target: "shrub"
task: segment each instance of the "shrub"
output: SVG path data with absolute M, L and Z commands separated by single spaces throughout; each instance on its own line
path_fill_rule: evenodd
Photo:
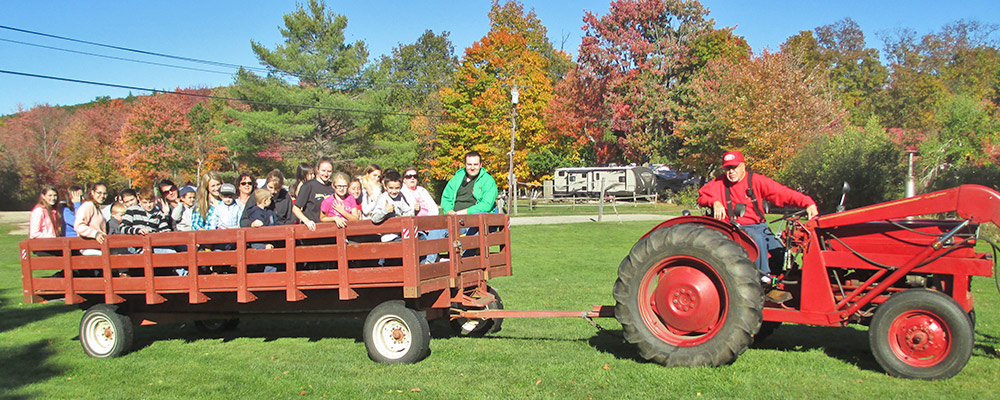
M 840 201 L 843 182 L 848 182 L 852 188 L 846 199 L 847 209 L 855 208 L 898 198 L 902 195 L 905 170 L 902 161 L 902 149 L 891 141 L 883 128 L 878 125 L 877 119 L 871 118 L 865 128 L 848 127 L 842 133 L 820 137 L 808 144 L 794 157 L 780 176 L 780 181 L 813 197 L 824 212 L 831 212 Z

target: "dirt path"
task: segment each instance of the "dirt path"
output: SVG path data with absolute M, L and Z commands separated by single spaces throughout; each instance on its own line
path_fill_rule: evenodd
M 15 228 L 8 233 L 14 235 L 27 235 L 30 211 L 5 211 L 0 213 L 0 224 L 10 224 L 15 226 Z
M 565 216 L 522 217 L 511 217 L 511 225 L 528 225 L 551 224 L 597 222 L 597 215 L 569 215 Z M 605 214 L 600 222 L 605 223 L 613 222 L 636 221 L 662 221 L 675 217 L 671 215 L 659 214 L 622 214 L 618 215 L 610 214 Z

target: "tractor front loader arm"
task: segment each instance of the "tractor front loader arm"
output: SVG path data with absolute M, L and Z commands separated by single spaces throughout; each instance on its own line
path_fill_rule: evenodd
M 991 222 L 1000 227 L 1000 193 L 990 188 L 979 185 L 962 185 L 957 187 L 893 201 L 855 209 L 839 213 L 825 215 L 818 218 L 816 222 L 818 228 L 829 228 L 868 222 L 947 212 L 956 212 L 961 218 L 977 224 Z

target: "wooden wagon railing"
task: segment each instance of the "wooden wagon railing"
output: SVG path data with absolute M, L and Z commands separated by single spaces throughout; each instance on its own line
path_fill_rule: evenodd
M 146 304 L 164 303 L 166 295 L 186 294 L 188 304 L 209 302 L 211 293 L 235 292 L 237 303 L 249 303 L 257 299 L 255 292 L 284 291 L 286 302 L 304 301 L 307 290 L 336 289 L 340 300 L 352 300 L 358 296 L 357 290 L 365 288 L 401 288 L 401 298 L 415 298 L 444 289 L 473 287 L 492 277 L 511 275 L 509 219 L 500 213 L 457 216 L 395 217 L 377 225 L 367 221 L 349 223 L 345 229 L 331 223 L 320 223 L 313 232 L 301 225 L 186 232 L 173 232 L 144 235 L 108 235 L 104 244 L 80 238 L 27 239 L 19 243 L 25 303 L 34 303 L 46 298 L 64 297 L 67 304 L 77 304 L 88 300 L 114 304 L 123 302 L 126 295 L 143 297 Z M 448 238 L 421 240 L 418 231 L 447 230 Z M 251 272 L 250 268 L 265 265 L 284 267 L 284 272 Z M 380 242 L 380 235 L 398 233 L 403 239 L 393 242 Z M 274 249 L 250 249 L 248 243 L 275 243 Z M 207 273 L 207 268 L 226 265 L 230 273 Z M 428 254 L 441 253 L 437 262 L 420 264 Z M 154 252 L 159 247 L 185 250 L 167 254 Z M 478 228 L 478 234 L 461 235 L 463 228 Z M 100 249 L 101 255 L 84 255 L 87 249 Z M 179 268 L 186 270 L 188 276 L 178 276 L 174 271 Z M 377 266 L 380 259 L 388 260 L 387 266 Z M 233 250 L 209 250 L 225 246 Z M 139 254 L 127 253 L 131 247 Z

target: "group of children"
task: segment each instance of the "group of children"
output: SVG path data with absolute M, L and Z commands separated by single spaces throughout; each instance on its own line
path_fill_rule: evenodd
M 306 224 L 315 230 L 314 222 L 333 222 L 344 228 L 349 221 L 368 220 L 378 223 L 395 216 L 414 216 L 421 212 L 420 197 L 406 196 L 402 176 L 395 170 L 386 170 L 383 177 L 381 167 L 371 165 L 355 179 L 340 171 L 330 179 L 333 163 L 327 159 L 316 164 L 316 171 L 304 164 L 299 168 L 298 179 L 290 196 L 284 188 L 284 179 L 278 170 L 269 173 L 266 188 L 252 190 L 244 202 L 238 201 L 237 186 L 217 179 L 204 179 L 199 188 L 188 185 L 178 188 L 168 180 L 159 182 L 160 196 L 156 196 L 153 188 L 123 189 L 110 204 L 102 207 L 107 193 L 107 185 L 100 183 L 92 185 L 89 201 L 83 201 L 82 188 L 76 188 L 80 193 L 71 211 L 83 209 L 87 211 L 85 215 L 62 214 L 65 207 L 59 208 L 55 203 L 58 196 L 52 187 L 44 188 L 39 197 L 39 203 L 32 212 L 31 238 L 61 236 L 75 227 L 82 231 L 80 235 L 103 243 L 105 235 L 119 234 L 142 235 L 160 232 L 271 226 L 297 222 Z M 206 197 L 211 205 L 208 212 L 199 213 L 200 196 Z M 168 253 L 187 248 L 155 247 L 155 253 Z M 381 241 L 400 240 L 398 232 L 381 235 Z M 240 175 L 239 184 L 257 186 L 248 175 Z M 275 202 L 292 203 L 283 205 L 285 218 L 275 213 Z M 267 249 L 276 247 L 274 243 L 253 243 L 250 247 Z M 234 245 L 229 246 L 207 246 L 216 249 L 232 250 Z M 297 216 L 311 210 L 297 221 L 291 216 L 293 208 Z M 432 204 L 433 214 L 437 214 L 437 204 Z M 216 188 L 218 196 L 211 196 L 212 190 Z M 141 249 L 127 249 L 135 253 Z M 181 268 L 179 274 L 187 274 Z
M 370 220 L 377 224 L 395 216 L 415 216 L 418 209 L 415 200 L 409 199 L 403 193 L 402 176 L 395 169 L 388 169 L 383 176 L 379 167 L 371 164 L 364 174 L 352 181 L 346 173 L 338 172 L 327 182 L 317 179 L 318 184 L 313 184 L 300 191 L 297 198 L 306 199 L 303 203 L 322 198 L 319 209 L 319 222 L 334 222 L 341 227 L 346 226 L 349 221 Z M 399 240 L 399 235 L 394 233 L 382 235 L 382 241 Z M 324 185 L 332 189 L 329 194 L 317 193 Z M 369 181 L 369 185 L 363 185 L 361 181 Z M 303 213 L 304 218 L 310 219 L 307 215 Z M 302 209 L 306 208 L 304 203 Z

